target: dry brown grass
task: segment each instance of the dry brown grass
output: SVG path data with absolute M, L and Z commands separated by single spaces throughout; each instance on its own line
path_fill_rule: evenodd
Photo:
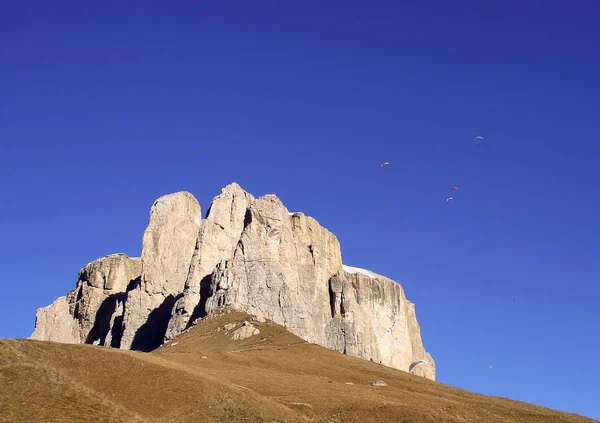
M 124 351 L 86 345 L 71 345 L 28 340 L 0 341 L 0 422 L 321 422 L 523 422 L 590 423 L 592 419 L 506 399 L 475 394 L 370 362 L 350 357 L 307 343 L 273 323 L 254 323 L 262 333 L 245 340 L 235 341 L 222 329 L 226 323 L 240 323 L 252 316 L 237 312 L 205 319 L 185 333 L 151 353 Z M 385 387 L 370 386 L 375 379 L 382 379 L 389 385 Z

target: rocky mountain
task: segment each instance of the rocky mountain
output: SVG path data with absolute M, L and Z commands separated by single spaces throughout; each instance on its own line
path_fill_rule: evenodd
M 402 287 L 394 281 L 369 271 L 343 265 L 338 239 L 314 219 L 302 213 L 290 213 L 274 194 L 255 198 L 234 182 L 223 189 L 213 200 L 204 220 L 198 201 L 187 191 L 165 195 L 154 202 L 143 238 L 141 258 L 131 258 L 123 254 L 109 255 L 86 265 L 80 270 L 76 288 L 50 305 L 37 310 L 35 328 L 30 338 L 68 343 L 87 343 L 124 349 L 151 351 L 186 330 L 197 319 L 224 309 L 235 309 L 278 323 L 306 341 L 340 352 L 406 371 L 413 361 L 423 359 L 429 361 L 416 367 L 413 373 L 435 380 L 435 362 L 424 349 L 413 304 L 407 300 Z

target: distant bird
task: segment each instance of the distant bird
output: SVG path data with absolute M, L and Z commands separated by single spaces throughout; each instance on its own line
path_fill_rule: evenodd
M 389 163 L 389 162 L 386 161 L 382 163 L 381 166 L 382 167 L 390 164 Z
M 453 197 L 449 197 L 446 199 L 446 203 L 448 203 L 448 202 L 453 200 Z

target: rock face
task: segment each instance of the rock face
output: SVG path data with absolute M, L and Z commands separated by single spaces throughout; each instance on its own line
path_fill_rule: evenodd
M 414 373 L 435 380 L 435 365 L 431 356 L 424 350 L 413 304 L 408 301 L 401 286 L 394 281 L 372 272 L 343 265 L 339 243 L 336 237 L 312 218 L 300 213 L 290 213 L 275 195 L 266 195 L 256 199 L 233 182 L 214 198 L 205 219 L 201 218 L 200 204 L 189 192 L 179 192 L 161 197 L 152 206 L 148 225 L 143 237 L 141 259 L 132 259 L 122 254 L 105 257 L 87 265 L 81 270 L 76 288 L 47 307 L 38 310 L 33 338 L 69 342 L 92 343 L 126 349 L 149 351 L 186 330 L 198 317 L 232 308 L 254 314 L 259 321 L 268 319 L 282 325 L 305 340 L 340 352 L 404 370 L 415 360 L 426 359 L 429 363 L 416 366 Z M 249 324 L 234 332 L 236 339 L 252 336 L 258 329 Z
M 141 262 L 139 258 L 130 258 L 124 254 L 112 254 L 87 264 L 80 270 L 76 287 L 65 296 L 58 299 L 50 306 L 39 309 L 36 315 L 35 329 L 31 338 L 36 339 L 70 343 L 88 343 L 112 346 L 118 345 L 120 339 L 123 304 L 127 288 L 139 282 L 141 271 Z
M 82 343 L 89 343 L 114 346 L 112 337 L 119 338 L 121 333 L 120 321 L 122 320 L 122 305 L 125 299 L 125 291 L 139 282 L 141 271 L 141 262 L 139 258 L 130 258 L 123 254 L 113 254 L 90 263 L 83 267 L 79 274 L 79 282 L 73 294 L 76 300 L 74 312 L 74 316 L 78 323 L 80 330 L 80 338 Z M 117 326 L 112 325 L 117 319 Z
M 36 311 L 35 329 L 29 339 L 44 340 L 66 343 L 80 343 L 79 329 L 70 311 L 68 296 L 61 296 L 51 304 Z
M 344 266 L 343 270 L 329 279 L 332 318 L 327 328 L 329 348 L 357 357 L 367 357 L 371 360 L 394 368 L 407 369 L 414 360 L 421 359 L 429 360 L 429 365 L 415 368 L 414 373 L 431 379 L 435 378 L 435 365 L 433 359 L 423 348 L 420 331 L 415 315 L 415 306 L 407 300 L 402 287 L 394 281 L 371 272 Z
M 120 349 L 137 349 L 147 351 L 157 347 L 162 343 L 173 305 L 184 289 L 198 237 L 201 220 L 201 210 L 198 201 L 188 192 L 184 191 L 164 196 L 155 201 L 151 209 L 148 225 L 143 236 L 141 261 L 142 263 L 141 284 L 128 293 L 123 320 L 123 332 Z
M 170 339 L 185 329 L 192 318 L 205 313 L 204 304 L 206 300 L 207 291 L 210 285 L 210 276 L 218 263 L 232 257 L 241 235 L 244 225 L 247 209 L 254 199 L 251 195 L 242 190 L 238 184 L 232 183 L 223 189 L 213 200 L 206 219 L 202 221 L 190 267 L 186 280 L 183 295 L 177 302 L 173 311 L 173 316 L 169 323 L 166 334 L 166 339 Z
M 340 246 L 335 236 L 318 224 L 315 220 L 300 213 L 291 216 L 278 198 L 272 195 L 267 195 L 254 201 L 248 211 L 247 222 L 232 259 L 220 262 L 213 274 L 205 311 L 209 313 L 223 306 L 243 310 L 251 314 L 269 319 L 288 328 L 291 332 L 311 342 L 326 346 L 328 334 L 323 330 L 331 320 L 328 279 L 342 269 Z

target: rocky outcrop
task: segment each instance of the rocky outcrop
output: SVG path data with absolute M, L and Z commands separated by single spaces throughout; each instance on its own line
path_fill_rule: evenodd
M 139 258 L 130 258 L 125 254 L 120 253 L 106 256 L 87 264 L 79 271 L 78 280 L 75 288 L 64 297 L 58 299 L 51 305 L 37 311 L 35 329 L 31 337 L 33 339 L 44 339 L 70 343 L 87 343 L 112 346 L 120 339 L 122 314 L 122 306 L 125 299 L 125 291 L 139 282 L 141 271 L 141 262 Z
M 223 189 L 220 194 L 214 198 L 208 211 L 206 219 L 202 221 L 190 267 L 185 284 L 183 295 L 177 302 L 173 311 L 173 315 L 166 332 L 165 339 L 170 339 L 183 331 L 193 318 L 206 313 L 204 305 L 210 283 L 210 276 L 218 263 L 232 257 L 241 235 L 244 225 L 247 209 L 254 200 L 253 196 L 243 191 L 238 184 L 232 183 Z
M 310 342 L 354 356 L 368 359 L 394 368 L 407 369 L 414 359 L 432 359 L 423 349 L 416 318 L 410 316 L 415 307 L 407 301 L 402 286 L 389 279 L 365 270 L 342 265 L 339 243 L 334 235 L 318 224 L 315 220 L 300 213 L 290 214 L 276 196 L 265 196 L 258 199 L 250 206 L 246 225 L 232 259 L 221 262 L 213 274 L 206 309 L 210 313 L 222 307 L 230 307 L 269 319 L 288 328 L 294 334 Z M 415 373 L 434 379 L 435 369 L 434 364 L 416 369 Z
M 309 341 L 322 345 L 327 345 L 327 335 L 323 329 L 330 322 L 328 280 L 342 268 L 340 247 L 336 237 L 318 224 L 315 220 L 300 213 L 291 216 L 278 198 L 273 195 L 267 195 L 256 200 L 248 209 L 247 222 L 232 259 L 221 262 L 213 274 L 206 310 L 209 313 L 221 307 L 230 307 L 269 319 L 286 327 L 293 333 Z
M 45 340 L 66 343 L 80 343 L 79 329 L 71 313 L 68 296 L 61 296 L 51 304 L 36 311 L 35 327 L 30 339 L 39 340 Z
M 232 337 L 233 340 L 242 340 L 258 334 L 260 333 L 260 330 L 247 321 L 245 321 L 240 327 L 233 332 Z
M 365 270 L 344 266 L 343 271 L 333 276 L 329 281 L 332 318 L 326 330 L 328 343 L 327 347 L 356 357 L 367 357 L 371 360 L 394 368 L 408 369 L 411 363 L 418 359 L 426 359 L 432 364 L 415 368 L 414 373 L 431 379 L 435 379 L 435 365 L 433 359 L 423 348 L 418 324 L 414 315 L 415 306 L 408 301 L 401 286 L 392 280 Z
M 139 281 L 141 270 L 141 262 L 139 258 L 130 258 L 124 254 L 113 254 L 97 260 L 86 265 L 80 271 L 78 284 L 74 294 L 76 299 L 74 315 L 80 329 L 80 338 L 82 343 L 88 343 L 104 345 L 114 345 L 112 337 L 119 338 L 121 331 L 120 323 L 122 319 L 122 307 L 125 297 L 124 293 L 128 287 L 133 288 Z M 113 326 L 116 319 L 117 327 Z
M 416 367 L 414 373 L 435 380 L 435 363 L 423 347 L 413 304 L 408 301 L 401 286 L 394 281 L 372 272 L 343 265 L 339 243 L 336 237 L 312 218 L 301 213 L 290 213 L 275 195 L 266 195 L 256 199 L 233 182 L 214 198 L 205 219 L 201 218 L 200 204 L 189 192 L 179 192 L 161 197 L 152 206 L 148 225 L 143 237 L 141 259 L 131 259 L 124 255 L 109 256 L 86 265 L 81 271 L 77 287 L 66 296 L 37 312 L 36 327 L 32 337 L 67 342 L 83 342 L 129 349 L 149 351 L 186 330 L 197 318 L 229 308 L 237 309 L 280 324 L 307 341 L 341 352 L 404 370 L 415 360 L 424 359 L 429 361 Z M 255 332 L 249 325 L 235 336 L 241 339 Z
M 160 197 L 152 206 L 148 224 L 143 236 L 141 261 L 142 268 L 140 285 L 128 293 L 123 320 L 123 333 L 120 346 L 123 349 L 131 349 L 150 350 L 157 347 L 162 343 L 173 305 L 184 289 L 198 237 L 201 220 L 201 211 L 199 203 L 189 192 L 184 191 Z

